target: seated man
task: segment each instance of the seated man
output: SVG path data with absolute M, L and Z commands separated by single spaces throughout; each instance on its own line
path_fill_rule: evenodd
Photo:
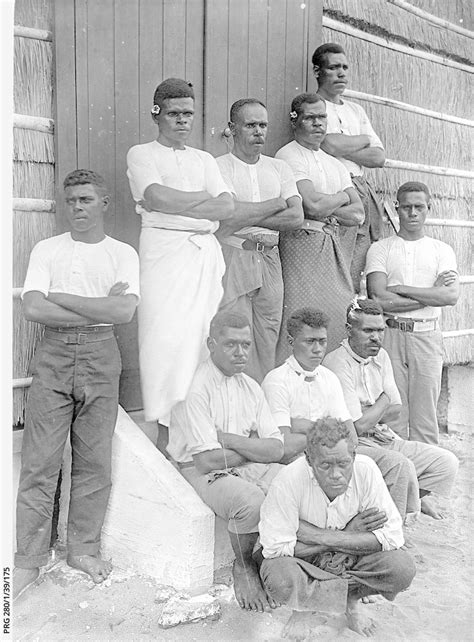
M 406 551 L 398 550 L 404 543 L 401 518 L 388 492 L 378 468 L 370 458 L 356 454 L 349 427 L 337 419 L 326 417 L 317 421 L 309 431 L 306 454 L 287 466 L 273 482 L 262 505 L 259 528 L 263 559 L 260 569 L 260 575 L 268 595 L 276 601 L 289 606 L 298 611 L 315 611 L 325 590 L 324 582 L 344 583 L 347 588 L 347 601 L 346 612 L 349 628 L 363 635 L 371 635 L 375 624 L 369 619 L 364 619 L 358 609 L 358 599 L 373 594 L 380 594 L 390 600 L 409 586 L 415 574 L 415 565 Z
M 267 374 L 262 386 L 274 418 L 280 430 L 284 434 L 285 451 L 283 462 L 286 463 L 302 453 L 306 446 L 306 434 L 316 420 L 327 415 L 340 419 L 350 428 L 356 443 L 357 437 L 350 414 L 345 403 L 342 388 L 337 376 L 325 367 L 320 365 L 326 351 L 328 319 L 326 315 L 311 308 L 303 308 L 293 313 L 287 321 L 288 339 L 293 354 L 279 367 Z M 408 513 L 419 511 L 419 490 L 414 467 L 402 454 L 385 450 L 373 444 L 363 444 L 359 442 L 356 453 L 368 455 L 375 461 L 381 471 L 393 500 L 403 518 Z
M 207 344 L 211 356 L 197 368 L 187 399 L 172 410 L 169 452 L 181 468 L 183 476 L 191 483 L 201 498 L 219 516 L 228 521 L 229 536 L 236 558 L 233 569 L 235 595 L 240 606 L 252 610 L 262 611 L 277 605 L 265 595 L 251 554 L 257 538 L 260 508 L 270 482 L 283 466 L 276 464 L 283 455 L 282 435 L 274 421 L 260 386 L 243 372 L 247 364 L 251 343 L 250 321 L 241 314 L 220 311 L 212 320 Z
M 400 438 L 386 424 L 396 420 L 400 413 L 402 402 L 396 385 L 390 360 L 388 353 L 381 347 L 384 332 L 383 308 L 373 300 L 359 298 L 353 301 L 347 310 L 347 328 L 348 338 L 343 341 L 341 346 L 326 356 L 324 364 L 336 374 L 341 382 L 345 399 L 359 437 L 359 443 L 380 446 L 393 452 L 399 452 L 412 461 L 416 470 L 420 491 L 422 512 L 436 519 L 440 519 L 445 516 L 430 496 L 434 494 L 449 498 L 458 468 L 458 460 L 454 454 L 440 447 L 414 441 L 408 441 Z

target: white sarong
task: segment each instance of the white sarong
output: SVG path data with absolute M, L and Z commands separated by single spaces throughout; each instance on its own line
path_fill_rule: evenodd
M 140 258 L 141 300 L 138 310 L 139 361 L 145 417 L 146 421 L 158 420 L 165 425 L 169 425 L 169 413 L 176 403 L 185 399 L 197 366 L 208 354 L 206 343 L 210 322 L 217 311 L 223 292 L 221 281 L 225 268 L 220 246 L 213 233 L 201 234 L 177 230 L 142 228 L 139 253 Z

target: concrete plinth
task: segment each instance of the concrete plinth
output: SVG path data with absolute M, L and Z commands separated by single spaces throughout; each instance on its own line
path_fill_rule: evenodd
M 121 568 L 155 578 L 162 584 L 168 584 L 193 594 L 207 590 L 213 581 L 214 537 L 214 514 L 200 499 L 192 488 L 175 468 L 156 448 L 149 439 L 123 409 L 120 407 L 113 440 L 112 465 L 112 490 L 102 532 L 101 547 L 102 555 Z M 70 452 L 67 447 L 64 460 L 59 530 L 60 538 L 65 539 L 70 486 Z
M 448 432 L 463 432 L 471 434 L 474 432 L 474 398 L 473 394 L 474 386 L 474 364 L 462 365 L 450 366 L 447 371 L 448 387 L 448 397 L 447 422 Z

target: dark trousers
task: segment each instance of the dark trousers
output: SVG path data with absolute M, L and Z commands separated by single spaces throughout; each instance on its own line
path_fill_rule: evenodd
M 17 552 L 15 556 L 15 565 L 22 568 L 35 568 L 47 563 L 55 492 L 66 440 L 70 435 L 72 452 L 71 489 L 68 522 L 68 552 L 72 555 L 95 555 L 99 550 L 101 530 L 111 488 L 111 446 L 118 408 L 118 386 L 121 369 L 121 359 L 115 338 L 109 333 L 108 338 L 87 337 L 84 344 L 70 344 L 59 338 L 45 337 L 37 349 L 32 364 L 33 381 L 28 395 L 22 453 L 22 464 L 17 501 Z
M 322 570 L 305 560 L 293 557 L 281 557 L 263 560 L 260 569 L 260 573 L 265 589 L 275 600 L 296 610 L 315 611 L 318 607 L 318 595 L 324 592 L 324 582 L 345 582 L 349 595 L 362 597 L 373 594 L 380 594 L 392 601 L 398 593 L 409 586 L 415 574 L 415 564 L 406 551 L 394 550 L 374 553 L 359 557 L 355 565 L 344 573 L 344 578 Z

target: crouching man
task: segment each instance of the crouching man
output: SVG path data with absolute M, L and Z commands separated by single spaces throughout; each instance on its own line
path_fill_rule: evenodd
M 262 506 L 259 527 L 263 559 L 260 568 L 260 574 L 267 594 L 278 603 L 286 604 L 297 611 L 316 611 L 326 582 L 343 582 L 347 588 L 346 612 L 349 628 L 363 635 L 371 636 L 375 627 L 374 621 L 362 616 L 358 609 L 359 598 L 374 594 L 380 594 L 390 600 L 409 586 L 415 574 L 415 565 L 406 551 L 398 550 L 403 545 L 402 520 L 390 496 L 375 462 L 363 455 L 355 455 L 355 448 L 349 428 L 341 420 L 325 417 L 317 421 L 308 433 L 306 457 L 297 459 L 283 470 L 273 482 Z
M 244 315 L 228 312 L 219 312 L 211 322 L 208 344 L 210 358 L 198 367 L 186 400 L 176 405 L 171 414 L 170 440 L 168 450 L 179 466 L 183 475 L 192 485 L 203 501 L 219 516 L 227 521 L 230 539 L 236 558 L 233 569 L 234 589 L 237 601 L 243 609 L 262 611 L 278 605 L 265 595 L 252 554 L 257 539 L 260 510 L 269 483 L 284 466 L 277 463 L 283 455 L 283 438 L 273 418 L 260 386 L 243 372 L 247 364 L 252 343 L 250 321 Z

